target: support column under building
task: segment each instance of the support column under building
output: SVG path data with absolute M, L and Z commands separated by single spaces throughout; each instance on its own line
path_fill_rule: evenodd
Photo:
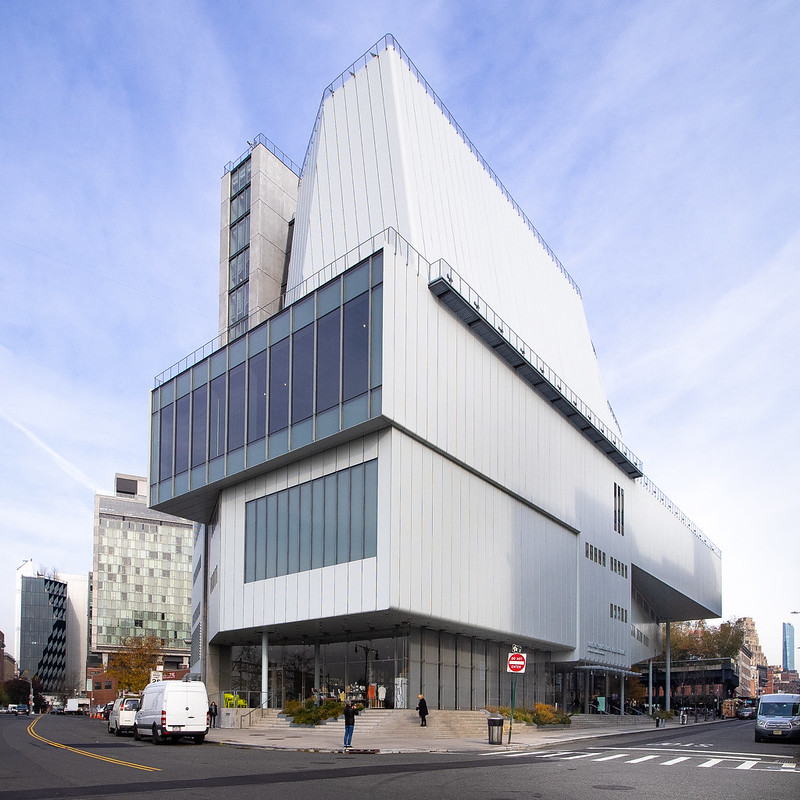
M 261 644 L 261 700 L 260 705 L 262 708 L 269 707 L 269 701 L 268 678 L 269 673 L 268 654 L 268 634 L 263 630 Z
M 320 645 L 317 641 L 314 646 L 314 693 L 316 705 L 321 705 L 321 692 L 320 690 L 321 678 Z
M 666 626 L 665 664 L 665 709 L 668 713 L 671 709 L 671 638 L 670 621 L 667 619 Z

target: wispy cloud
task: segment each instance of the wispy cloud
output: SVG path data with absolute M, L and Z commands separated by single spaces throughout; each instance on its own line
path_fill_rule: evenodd
M 18 430 L 38 448 L 51 458 L 63 473 L 91 491 L 95 491 L 97 484 L 93 483 L 80 468 L 58 453 L 22 424 L 10 417 L 0 407 L 0 419 Z

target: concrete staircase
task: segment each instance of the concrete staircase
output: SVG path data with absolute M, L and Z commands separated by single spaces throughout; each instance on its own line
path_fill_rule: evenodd
M 429 735 L 439 739 L 451 738 L 464 739 L 480 738 L 485 740 L 488 734 L 487 713 L 481 710 L 474 711 L 436 710 L 431 712 L 427 722 Z M 420 724 L 415 714 L 415 724 Z
M 642 715 L 629 715 L 621 716 L 617 714 L 574 714 L 571 718 L 571 723 L 570 727 L 575 730 L 590 730 L 594 728 L 610 727 L 610 725 L 631 726 L 653 724 L 649 717 Z
M 485 738 L 487 734 L 487 714 L 483 711 L 445 711 L 433 710 L 428 717 L 426 734 L 435 738 Z M 420 726 L 419 716 L 413 709 L 367 709 L 359 713 L 356 723 L 358 736 L 376 735 L 390 737 L 400 734 L 407 734 Z M 250 730 L 274 735 L 287 734 L 297 730 L 298 726 L 293 725 L 290 718 L 285 717 L 278 709 L 263 709 L 259 718 L 257 713 L 252 715 Z M 320 726 L 310 727 L 302 726 L 305 731 L 344 731 L 344 719 L 342 715 L 337 719 L 330 719 Z

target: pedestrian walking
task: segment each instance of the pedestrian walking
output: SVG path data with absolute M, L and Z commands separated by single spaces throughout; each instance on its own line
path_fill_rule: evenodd
M 423 695 L 419 693 L 418 698 L 418 704 L 416 708 L 417 711 L 421 720 L 420 726 L 423 727 L 427 726 L 426 719 L 428 712 L 429 714 L 427 704 Z
M 351 744 L 354 730 L 355 718 L 359 713 L 358 709 L 353 704 L 351 700 L 347 700 L 344 710 L 345 733 L 344 731 L 344 749 L 351 749 Z
M 216 720 L 218 712 L 218 708 L 216 703 L 212 701 L 209 707 L 209 713 L 210 727 L 215 729 L 216 725 Z

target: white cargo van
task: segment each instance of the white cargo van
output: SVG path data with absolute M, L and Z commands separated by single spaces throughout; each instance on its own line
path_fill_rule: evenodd
M 765 694 L 759 700 L 756 717 L 755 732 L 755 741 L 759 742 L 768 739 L 778 739 L 785 740 L 800 739 L 800 694 Z
M 116 699 L 109 714 L 108 723 L 108 733 L 114 733 L 119 736 L 126 731 L 132 731 L 135 723 L 136 712 L 139 710 L 139 695 L 125 695 Z
M 148 684 L 143 691 L 133 727 L 134 738 L 138 741 L 142 736 L 151 736 L 154 743 L 161 743 L 170 738 L 177 739 L 186 736 L 192 737 L 197 744 L 202 743 L 208 730 L 208 697 L 204 683 L 194 680 L 167 680 Z

